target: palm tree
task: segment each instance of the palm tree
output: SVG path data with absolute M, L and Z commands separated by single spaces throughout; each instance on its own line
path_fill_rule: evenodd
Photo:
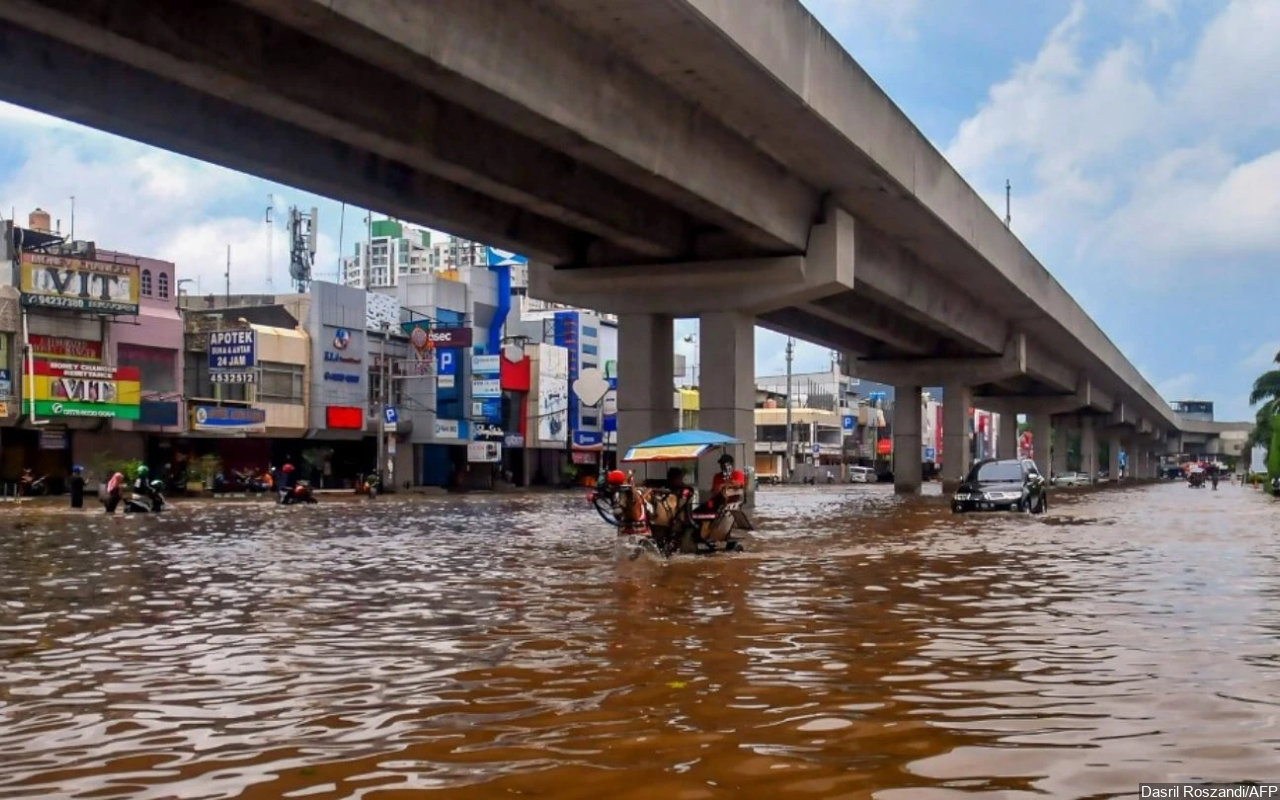
M 1249 400 L 1250 405 L 1262 403 L 1257 412 L 1255 427 L 1246 443 L 1246 448 L 1257 444 L 1270 445 L 1273 431 L 1273 421 L 1280 412 L 1280 369 L 1273 369 L 1264 373 L 1256 379 Z M 1278 352 L 1274 361 L 1280 366 L 1280 352 Z

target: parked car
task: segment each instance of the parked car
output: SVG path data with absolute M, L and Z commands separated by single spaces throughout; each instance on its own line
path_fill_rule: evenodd
M 1065 486 L 1069 486 L 1090 485 L 1091 482 L 1087 473 L 1075 471 L 1077 472 L 1067 472 L 1060 475 L 1056 475 L 1052 480 L 1052 485 Z
M 952 499 L 951 507 L 954 514 L 969 511 L 1010 510 L 1044 514 L 1048 509 L 1048 483 L 1040 473 L 1033 460 L 1027 459 L 1005 459 L 1001 460 L 984 460 L 974 465 Z
M 851 466 L 849 469 L 851 483 L 876 483 L 877 479 L 876 472 L 873 468 L 860 466 Z

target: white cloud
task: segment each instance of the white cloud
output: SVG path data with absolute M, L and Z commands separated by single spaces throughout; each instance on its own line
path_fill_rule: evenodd
M 1023 238 L 1041 247 L 1056 239 L 1081 262 L 1119 262 L 1140 272 L 1173 275 L 1179 267 L 1207 256 L 1248 256 L 1280 249 L 1280 192 L 1280 149 L 1257 152 L 1258 137 L 1280 129 L 1280 110 L 1270 76 L 1280 71 L 1280 2 L 1234 0 L 1205 28 L 1188 60 L 1168 75 L 1149 64 L 1157 33 L 1136 33 L 1087 60 L 1084 5 L 1078 2 L 1048 36 L 1035 59 L 1014 69 L 1009 79 L 993 87 L 985 103 L 961 125 L 946 154 L 978 186 L 1002 215 L 1004 177 L 1015 176 L 1014 229 Z M 1152 4 L 1172 12 L 1172 4 Z
M 1280 340 L 1270 340 L 1259 344 L 1240 361 L 1240 367 L 1251 375 L 1259 374 L 1270 369 L 1275 368 L 1277 359 L 1280 354 Z
M 21 140 L 26 158 L 0 187 L 0 201 L 7 212 L 12 205 L 21 223 L 37 205 L 50 212 L 65 234 L 71 231 L 71 195 L 75 196 L 75 238 L 96 241 L 99 247 L 174 261 L 179 279 L 193 278 L 203 293 L 225 291 L 226 245 L 232 245 L 232 292 L 292 291 L 288 273 L 288 242 L 284 224 L 287 199 L 282 193 L 264 191 L 273 185 L 233 171 L 67 123 L 45 124 L 51 118 L 0 103 L 0 123 Z M 338 256 L 334 241 L 322 229 L 317 242 L 316 277 L 334 276 Z M 274 227 L 269 237 L 264 211 L 269 203 L 276 209 Z

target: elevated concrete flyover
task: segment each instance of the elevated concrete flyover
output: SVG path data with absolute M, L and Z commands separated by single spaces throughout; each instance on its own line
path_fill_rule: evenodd
M 621 321 L 620 445 L 676 424 L 668 383 L 672 316 L 702 317 L 703 423 L 753 441 L 753 323 L 843 350 L 862 374 L 894 382 L 903 410 L 922 385 L 942 383 L 977 404 L 1006 401 L 1043 415 L 1124 413 L 1117 430 L 1175 431 L 1178 420 L 1143 377 L 868 76 L 796 0 L 758 0 L 746 14 L 738 0 L 204 0 L 0 0 L 0 97 L 150 143 L 529 254 L 533 295 L 619 313 Z M 899 454 L 919 450 L 919 425 L 904 416 L 895 427 Z M 919 488 L 919 459 L 899 458 L 898 487 Z

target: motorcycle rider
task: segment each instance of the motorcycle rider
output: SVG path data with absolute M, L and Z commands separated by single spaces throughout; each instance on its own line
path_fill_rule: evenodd
M 281 469 L 281 475 L 280 479 L 276 485 L 279 495 L 279 502 L 284 503 L 291 493 L 295 483 L 294 471 L 294 467 L 291 462 L 286 462 Z
M 149 467 L 144 464 L 138 467 L 137 474 L 133 488 L 133 494 L 146 498 L 152 511 L 159 511 L 163 506 L 163 501 L 157 489 L 151 485 Z

